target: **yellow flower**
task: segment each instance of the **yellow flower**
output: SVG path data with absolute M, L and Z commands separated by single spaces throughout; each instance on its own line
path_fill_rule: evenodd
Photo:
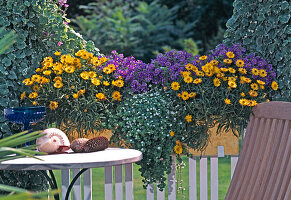
M 194 84 L 198 84 L 202 82 L 202 79 L 200 78 L 198 78 L 193 81 Z
M 210 63 L 211 64 L 215 66 L 218 65 L 219 62 L 216 60 L 211 60 Z
M 230 51 L 226 53 L 226 56 L 229 58 L 234 58 L 235 56 L 236 55 L 232 52 Z
M 246 106 L 249 105 L 249 100 L 245 99 L 240 99 L 239 102 L 242 106 Z
M 80 90 L 79 90 L 77 94 L 78 94 L 78 96 L 82 95 L 87 91 L 84 89 Z
M 173 137 L 175 136 L 175 132 L 174 131 L 170 131 L 169 135 Z
M 90 78 L 94 78 L 98 76 L 97 75 L 94 71 L 90 71 L 89 74 Z
M 30 93 L 28 97 L 31 99 L 33 99 L 37 98 L 38 94 L 39 93 L 33 92 L 31 93 Z
M 56 88 L 60 88 L 63 87 L 63 83 L 60 81 L 56 81 L 54 84 L 55 89 Z
M 111 84 L 107 81 L 103 81 L 103 85 L 108 86 Z
M 45 57 L 43 61 L 44 62 L 48 62 L 52 63 L 53 62 L 53 58 L 51 57 Z
M 218 74 L 222 72 L 221 71 L 220 68 L 219 68 L 215 66 L 214 69 L 214 73 Z
M 232 60 L 230 59 L 225 59 L 222 61 L 226 64 L 231 64 L 232 62 Z
M 114 85 L 120 88 L 124 86 L 124 81 L 119 79 L 119 80 L 114 81 Z M 105 85 L 105 84 L 104 83 L 104 85 Z
M 265 82 L 260 80 L 257 80 L 257 83 L 260 85 L 265 85 Z
M 190 69 L 191 71 L 194 66 L 193 64 L 189 63 L 186 65 L 185 64 L 185 68 L 190 71 Z
M 35 106 L 37 105 L 37 102 L 35 101 L 34 100 L 32 104 Z
M 243 91 L 241 94 L 242 97 L 245 97 L 245 93 Z
M 97 99 L 102 100 L 106 99 L 105 98 L 105 95 L 103 93 L 100 93 L 96 94 Z
M 54 101 L 50 101 L 49 109 L 50 108 L 52 110 L 54 110 L 58 108 L 58 102 Z
M 242 74 L 247 74 L 247 70 L 243 68 L 239 68 L 239 70 L 238 71 Z
M 81 79 L 87 80 L 91 77 L 90 76 L 88 72 L 86 71 L 83 72 L 79 75 L 83 78 Z
M 192 115 L 187 115 L 185 118 L 185 119 L 189 124 L 192 120 Z
M 243 67 L 244 65 L 244 61 L 242 60 L 237 60 L 236 62 L 236 66 L 239 67 Z
M 99 80 L 96 78 L 92 78 L 91 81 L 91 83 L 97 86 L 99 86 L 101 84 L 100 80 Z
M 171 85 L 171 89 L 176 91 L 179 90 L 180 86 L 178 82 L 172 82 Z
M 258 84 L 254 83 L 253 84 L 252 82 L 251 87 L 253 90 L 258 90 L 259 89 Z
M 23 100 L 26 96 L 26 92 L 25 91 L 21 94 L 20 99 Z
M 181 153 L 182 155 L 183 150 L 182 146 L 178 145 L 177 144 L 174 148 L 175 153 L 180 155 Z
M 213 81 L 215 87 L 219 87 L 221 85 L 221 81 L 217 78 L 214 78 Z
M 105 63 L 108 59 L 105 57 L 101 57 L 100 59 L 101 63 Z
M 262 69 L 258 71 L 260 72 L 259 73 L 261 77 L 266 77 L 267 75 L 267 74 L 266 70 Z
M 204 75 L 205 74 L 201 71 L 197 71 L 196 74 L 198 76 L 203 77 Z
M 181 95 L 182 99 L 185 101 L 189 99 L 189 93 L 187 91 L 183 91 Z
M 114 100 L 121 101 L 121 95 L 119 91 L 114 91 L 112 95 L 112 96 Z
M 224 99 L 225 104 L 231 105 L 231 100 L 229 99 Z
M 74 99 L 76 99 L 80 96 L 78 94 L 74 93 L 73 96 Z
M 253 68 L 252 70 L 252 74 L 255 75 L 259 75 L 259 70 L 257 68 Z
M 228 71 L 231 73 L 236 73 L 236 70 L 233 68 L 228 68 Z
M 103 70 L 104 73 L 108 74 L 112 73 L 112 70 L 110 68 L 106 67 L 104 67 Z
M 191 92 L 190 94 L 189 92 L 189 97 L 192 98 L 194 98 L 197 94 L 195 92 Z
M 70 73 L 74 73 L 75 69 L 75 66 L 71 65 L 67 66 L 66 66 L 64 70 L 65 72 Z
M 236 82 L 234 81 L 228 81 L 228 85 L 232 88 L 236 88 L 237 86 Z
M 256 100 L 250 100 L 248 106 L 252 107 L 257 105 L 257 104 Z
M 220 68 L 221 71 L 225 73 L 226 72 L 228 72 L 228 68 Z
M 62 53 L 57 51 L 53 54 L 56 56 L 60 56 L 61 54 Z
M 41 88 L 37 85 L 35 85 L 32 87 L 33 91 L 38 92 L 40 89 Z
M 41 70 L 42 69 L 38 68 L 34 71 L 37 73 L 41 72 Z
M 187 71 L 182 71 L 180 72 L 184 78 L 191 75 L 191 72 Z
M 273 81 L 271 85 L 272 89 L 274 90 L 278 90 L 278 83 L 274 81 Z
M 213 76 L 213 72 L 211 71 L 207 72 L 205 72 L 205 75 L 209 77 Z
M 93 57 L 91 61 L 94 66 L 100 66 L 101 64 L 101 60 L 97 57 Z
M 200 57 L 199 56 L 199 60 L 206 60 L 208 58 L 206 57 L 208 56 L 204 55 Z
M 249 93 L 250 96 L 253 97 L 257 97 L 258 95 L 258 93 L 256 91 L 252 90 L 250 90 Z
M 56 81 L 54 82 L 58 81 L 62 82 L 62 77 L 58 76 L 54 78 L 53 81 Z
M 186 76 L 185 78 L 184 76 L 184 80 L 186 83 L 190 83 L 193 82 L 193 78 L 190 76 Z
M 219 78 L 222 78 L 226 75 L 223 73 L 218 73 L 216 76 Z
M 110 64 L 107 66 L 112 72 L 116 70 L 116 68 L 114 64 Z

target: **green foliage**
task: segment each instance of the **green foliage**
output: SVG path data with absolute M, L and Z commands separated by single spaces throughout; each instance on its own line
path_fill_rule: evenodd
M 162 46 L 167 45 L 174 47 L 180 46 L 176 39 L 188 36 L 184 33 L 190 29 L 190 25 L 182 24 L 179 26 L 175 26 L 174 23 L 178 7 L 174 7 L 170 9 L 165 6 L 160 5 L 158 1 L 154 1 L 149 4 L 142 2 L 137 2 L 134 7 L 128 3 L 124 3 L 120 0 L 116 0 L 114 1 L 110 1 L 94 3 L 81 7 L 87 10 L 90 15 L 77 17 L 75 22 L 81 30 L 82 33 L 88 37 L 86 38 L 93 40 L 104 53 L 109 53 L 113 50 L 117 50 L 117 52 L 121 52 L 128 56 L 132 55 L 137 58 L 146 61 L 150 61 L 150 58 L 153 58 L 153 51 L 160 50 Z
M 179 120 L 174 117 L 179 109 L 169 100 L 170 96 L 159 91 L 135 95 L 130 98 L 126 98 L 117 109 L 116 112 L 110 121 L 112 123 L 112 127 L 119 126 L 113 136 L 112 141 L 122 143 L 124 140 L 132 148 L 140 150 L 143 154 L 143 159 L 137 163 L 141 166 L 140 171 L 143 178 L 145 188 L 150 183 L 157 182 L 160 189 L 164 188 L 166 179 L 165 175 L 170 173 L 171 167 L 171 156 L 175 143 L 175 138 L 169 135 L 170 131 L 178 131 L 185 124 L 176 122 Z
M 276 67 L 277 77 L 279 81 L 279 88 L 281 92 L 276 98 L 291 102 L 291 84 L 290 86 L 291 72 L 290 68 L 291 64 L 291 59 L 290 55 L 291 49 L 291 21 L 290 19 L 291 5 L 290 1 L 281 1 L 279 0 L 259 2 L 254 0 L 236 0 L 234 3 L 234 13 L 227 23 L 227 30 L 225 34 L 225 44 L 240 43 L 244 44 L 248 52 L 256 52 L 256 54 L 270 60 L 272 64 Z
M 1 28 L 0 29 L 0 39 L 1 37 L 0 44 L 0 55 L 2 55 L 15 41 L 16 37 L 17 37 L 15 33 L 11 31 L 12 32 L 7 33 L 5 32 L 3 27 Z

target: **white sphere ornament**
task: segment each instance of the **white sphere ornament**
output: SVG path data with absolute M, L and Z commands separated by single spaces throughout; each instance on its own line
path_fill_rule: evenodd
M 41 132 L 46 135 L 42 136 L 44 137 L 37 138 L 36 143 L 38 151 L 48 153 L 53 153 L 62 152 L 69 149 L 70 143 L 68 138 L 64 132 L 59 129 L 55 128 L 48 128 Z M 64 146 L 69 148 L 63 148 Z

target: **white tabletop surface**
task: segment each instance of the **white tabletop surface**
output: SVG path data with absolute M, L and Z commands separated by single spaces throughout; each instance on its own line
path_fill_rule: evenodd
M 94 168 L 101 167 L 118 165 L 136 162 L 142 160 L 142 154 L 140 151 L 132 149 L 108 148 L 107 150 L 89 153 L 73 153 L 57 154 L 37 156 L 39 158 L 43 160 L 39 160 L 32 158 L 21 158 L 13 160 L 1 162 L 0 165 L 0 170 L 40 170 L 61 169 L 84 168 Z

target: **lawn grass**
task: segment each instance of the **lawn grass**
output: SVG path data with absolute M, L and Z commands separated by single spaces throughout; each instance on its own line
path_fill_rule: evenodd
M 219 158 L 219 170 L 219 199 L 223 200 L 225 196 L 230 183 L 230 157 L 226 157 L 222 158 Z M 92 172 L 93 179 L 92 180 L 93 190 L 92 194 L 93 196 L 93 200 L 104 200 L 104 168 L 95 168 Z M 143 187 L 142 179 L 138 170 L 140 166 L 134 164 L 133 170 L 134 186 L 134 199 L 139 200 L 146 200 L 146 191 Z M 182 174 L 183 186 L 185 189 L 184 193 L 185 197 L 185 200 L 189 199 L 189 171 L 188 158 L 183 156 L 183 160 L 186 164 L 186 168 L 182 169 Z M 210 200 L 210 158 L 208 161 L 208 197 Z M 60 170 L 54 170 L 57 181 L 59 188 L 61 185 L 61 174 Z M 198 186 L 197 190 L 198 194 L 198 200 L 199 198 L 199 184 L 200 180 L 199 171 L 199 159 L 197 159 L 197 182 Z M 177 200 L 182 198 L 182 194 L 177 194 Z M 167 189 L 166 191 L 166 200 L 167 198 Z

